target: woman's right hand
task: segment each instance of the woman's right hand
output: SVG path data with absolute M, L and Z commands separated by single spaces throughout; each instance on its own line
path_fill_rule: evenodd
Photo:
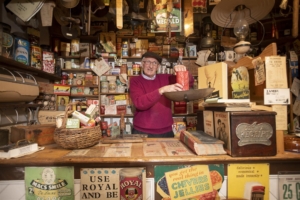
M 159 92 L 161 95 L 166 92 L 182 91 L 183 87 L 181 84 L 178 83 L 174 83 L 176 84 L 169 85 L 159 88 Z

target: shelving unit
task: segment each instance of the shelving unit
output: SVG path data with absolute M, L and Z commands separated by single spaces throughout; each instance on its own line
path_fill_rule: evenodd
M 61 76 L 55 75 L 57 74 L 52 74 L 48 73 L 36 68 L 25 65 L 12 59 L 1 56 L 0 57 L 0 66 L 7 67 L 9 67 L 9 69 L 13 69 L 17 71 L 20 71 L 31 74 L 31 75 L 47 79 L 52 81 L 61 80 Z

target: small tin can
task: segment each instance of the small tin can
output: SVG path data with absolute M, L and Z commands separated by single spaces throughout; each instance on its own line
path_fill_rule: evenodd
M 136 64 L 134 64 L 132 68 L 132 74 L 135 75 L 139 75 L 140 73 L 140 65 Z
M 124 168 L 119 171 L 120 186 L 120 199 L 125 199 L 138 200 L 143 199 L 143 184 L 142 179 L 143 175 L 143 169 L 141 168 L 129 169 L 131 168 Z
M 0 22 L 0 26 L 2 26 L 2 56 L 3 56 L 7 58 L 12 58 L 13 46 L 14 41 L 13 37 L 10 33 L 11 30 L 11 26 L 7 24 Z
M 122 56 L 128 56 L 128 42 L 126 41 L 124 41 L 122 45 Z
M 120 68 L 120 74 L 127 74 L 127 65 L 126 64 L 122 64 Z
M 109 85 L 107 81 L 104 81 L 100 83 L 101 85 L 101 93 L 108 93 L 108 91 Z
M 71 42 L 71 54 L 72 56 L 79 55 L 79 39 L 72 39 Z
M 54 54 L 53 52 L 43 51 L 43 71 L 53 74 L 55 73 L 55 69 Z
M 27 38 L 28 38 L 25 34 L 16 32 L 18 33 L 13 33 L 14 37 L 14 60 L 15 60 L 22 63 L 26 65 L 29 65 L 30 46 L 30 44 Z

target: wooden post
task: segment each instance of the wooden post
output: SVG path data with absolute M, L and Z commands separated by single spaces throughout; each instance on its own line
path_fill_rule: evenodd
M 277 130 L 276 133 L 276 142 L 277 150 L 277 154 L 284 154 L 285 150 L 284 149 L 284 131 L 280 130 Z

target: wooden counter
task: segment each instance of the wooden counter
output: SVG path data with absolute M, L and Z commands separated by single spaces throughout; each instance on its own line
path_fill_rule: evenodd
M 160 156 L 147 157 L 143 156 L 142 143 L 133 143 L 131 153 L 131 157 L 101 157 L 96 153 L 102 151 L 100 146 L 96 146 L 89 148 L 93 150 L 94 154 L 86 156 L 65 156 L 73 150 L 62 149 L 55 144 L 45 146 L 44 150 L 23 157 L 6 160 L 0 160 L 0 180 L 24 180 L 24 172 L 23 168 L 27 166 L 74 166 L 75 170 L 75 178 L 80 178 L 79 173 L 81 168 L 92 168 L 115 167 L 146 167 L 147 171 L 147 177 L 153 177 L 153 170 L 155 165 L 171 165 L 194 164 L 224 164 L 225 168 L 225 174 L 227 174 L 227 164 L 236 163 L 270 163 L 270 174 L 276 174 L 280 171 L 295 171 L 299 170 L 300 158 L 300 154 L 288 152 L 279 153 L 275 156 L 265 157 L 232 157 L 228 155 L 208 156 L 199 156 L 195 155 L 187 156 L 168 156 L 158 157 Z M 159 139 L 149 139 L 148 137 L 147 141 L 156 140 L 161 140 Z

